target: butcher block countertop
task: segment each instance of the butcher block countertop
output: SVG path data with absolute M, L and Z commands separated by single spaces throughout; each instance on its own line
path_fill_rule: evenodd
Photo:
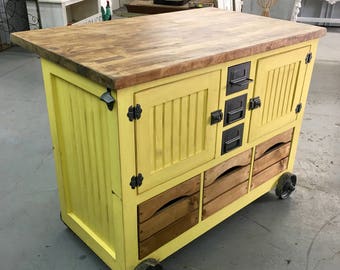
M 203 8 L 185 11 L 137 17 L 91 24 L 70 26 L 15 33 L 11 35 L 12 42 L 40 55 L 45 58 L 111 89 L 120 89 L 166 77 L 222 63 L 236 59 L 321 37 L 327 32 L 324 28 L 292 22 L 211 8 Z

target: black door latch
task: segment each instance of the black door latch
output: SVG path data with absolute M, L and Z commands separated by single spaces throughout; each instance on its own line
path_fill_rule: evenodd
M 251 98 L 249 102 L 249 110 L 251 110 L 261 107 L 261 102 L 260 97 L 253 97 L 255 98 Z
M 212 125 L 221 121 L 222 121 L 223 117 L 223 113 L 222 110 L 218 110 L 211 113 L 211 125 Z

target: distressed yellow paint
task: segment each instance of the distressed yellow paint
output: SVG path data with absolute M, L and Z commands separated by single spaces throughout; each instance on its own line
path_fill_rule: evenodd
M 147 256 L 162 260 L 228 217 L 275 187 L 279 175 L 271 179 L 252 191 L 250 188 L 254 157 L 254 150 L 252 156 L 248 193 L 239 199 L 202 221 L 202 209 L 204 172 L 222 162 L 248 149 L 255 149 L 256 145 L 290 128 L 294 129 L 287 171 L 292 171 L 315 56 L 310 64 L 303 63 L 306 53 L 310 51 L 316 56 L 317 40 L 314 40 L 195 71 L 131 87 L 112 93 L 116 100 L 113 111 L 109 111 L 106 106 L 99 98 L 107 89 L 90 81 L 57 65 L 42 59 L 43 72 L 56 168 L 61 212 L 64 222 L 100 257 L 114 270 L 132 270 L 143 258 L 138 258 L 138 232 L 137 205 L 197 175 L 201 175 L 199 215 L 198 224 Z M 223 128 L 223 122 L 210 126 L 210 113 L 218 109 L 224 110 L 225 101 L 247 93 L 247 104 L 253 96 L 261 96 L 262 107 L 252 111 L 246 110 L 245 118 Z M 250 78 L 256 80 L 245 90 L 226 96 L 227 68 L 247 61 L 251 62 Z M 221 132 L 241 123 L 244 124 L 243 145 L 221 157 Z M 141 104 L 143 110 L 141 120 L 129 122 L 126 114 L 129 106 Z M 131 177 L 141 172 L 144 176 L 143 185 L 135 190 L 130 188 Z M 302 111 L 295 115 L 295 105 L 302 102 Z
M 142 104 L 142 117 L 136 123 L 137 171 L 142 174 L 146 180 L 138 190 L 141 193 L 158 185 L 172 177 L 179 175 L 214 158 L 216 134 L 216 125 L 209 125 L 210 112 L 216 110 L 218 105 L 219 86 L 219 72 L 212 72 L 202 75 L 185 79 L 180 81 L 149 89 L 135 94 L 135 104 Z M 151 131 L 149 126 L 154 126 Z
M 254 96 L 259 96 L 262 102 L 261 107 L 256 109 L 251 112 L 251 118 L 249 138 L 250 141 L 261 137 L 273 131 L 278 127 L 287 124 L 296 120 L 295 108 L 299 103 L 306 71 L 307 64 L 305 62 L 306 55 L 310 50 L 310 46 L 306 46 L 301 48 L 277 55 L 264 58 L 258 61 L 254 93 Z M 287 81 L 288 76 L 286 67 L 294 64 L 294 71 L 291 77 L 291 81 Z M 285 92 L 289 92 L 288 97 L 285 101 L 282 97 L 283 95 L 283 89 L 288 82 L 289 87 Z M 284 106 L 286 110 L 282 110 Z

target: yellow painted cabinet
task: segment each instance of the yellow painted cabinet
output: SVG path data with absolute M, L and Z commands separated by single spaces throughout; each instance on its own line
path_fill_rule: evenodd
M 296 120 L 297 114 L 296 109 L 300 102 L 307 67 L 306 58 L 310 50 L 310 46 L 306 46 L 298 49 L 260 59 L 257 62 L 257 67 L 254 94 L 254 97 L 259 97 L 261 101 L 261 106 L 253 110 L 251 116 L 249 137 L 249 141 L 253 141 L 279 128 Z
M 135 94 L 135 105 L 140 104 L 143 110 L 140 119 L 135 122 L 136 149 L 137 173 L 141 173 L 144 176 L 143 185 L 138 188 L 138 192 L 142 192 L 166 181 L 206 162 L 213 159 L 215 155 L 216 133 L 216 125 L 210 125 L 210 113 L 218 108 L 218 102 L 220 83 L 220 71 L 216 71 L 204 74 L 163 85 L 152 88 Z

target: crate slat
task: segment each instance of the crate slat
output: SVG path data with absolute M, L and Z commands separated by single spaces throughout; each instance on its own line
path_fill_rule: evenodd
M 166 191 L 144 202 L 138 206 L 138 213 L 139 223 L 142 223 L 153 216 L 158 210 L 171 201 L 184 196 L 189 196 L 199 191 L 200 187 L 200 175 L 197 175 L 189 180 Z
M 257 187 L 270 179 L 286 169 L 288 164 L 288 157 L 283 159 L 271 166 L 257 174 L 258 175 L 253 176 L 252 180 L 251 189 L 253 189 Z
M 277 144 L 282 143 L 286 143 L 291 141 L 293 133 L 293 128 L 291 129 L 278 135 L 273 137 L 265 142 L 258 145 L 255 150 L 255 160 L 262 156 L 266 151 Z
M 193 226 L 198 223 L 198 211 L 195 211 L 181 218 L 171 225 L 156 233 L 147 239 L 139 243 L 139 259 L 143 258 L 166 243 L 175 238 Z
M 254 164 L 253 175 L 255 175 L 274 164 L 283 159 L 289 155 L 291 146 L 291 142 L 289 142 L 284 144 L 264 155 L 256 160 L 255 160 Z
M 229 159 L 214 167 L 210 169 L 205 172 L 204 181 L 204 187 L 206 187 L 210 185 L 222 174 L 226 171 L 234 167 L 239 166 L 245 166 L 249 164 L 251 159 L 251 149 L 248 150 L 236 156 Z
M 185 198 L 183 198 L 167 207 L 147 220 L 143 223 L 139 225 L 139 241 L 142 241 L 161 230 L 168 226 L 172 226 L 171 224 L 177 220 L 187 215 L 197 209 L 199 204 L 199 193 L 195 194 Z
M 242 167 L 232 171 L 230 173 L 221 176 L 216 179 L 213 184 L 210 185 L 204 189 L 203 201 L 203 205 L 209 202 L 223 193 L 231 189 L 241 183 L 249 179 L 250 168 L 250 164 L 246 166 Z
M 247 193 L 248 189 L 248 181 L 245 182 L 224 193 L 210 202 L 203 206 L 203 219 L 207 218 L 208 217 L 219 210 L 236 200 Z

